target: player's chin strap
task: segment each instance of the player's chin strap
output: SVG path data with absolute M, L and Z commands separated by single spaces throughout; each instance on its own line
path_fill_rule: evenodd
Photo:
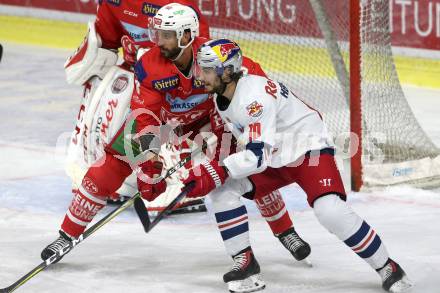
M 115 209 L 89 228 L 76 239 L 72 241 L 71 245 L 58 252 L 46 260 L 41 263 L 19 279 L 11 285 L 5 288 L 0 288 L 0 293 L 9 293 L 14 291 L 42 271 L 52 264 L 58 262 L 61 258 L 72 250 L 76 246 L 94 233 L 110 221 L 129 207 L 134 204 L 136 199 L 140 199 L 141 195 L 138 191 L 134 196 Z M 151 222 L 148 217 L 148 221 L 149 221 L 146 232 L 148 232 L 164 218 L 168 213 L 193 187 L 191 184 L 182 189 L 182 192 Z M 166 174 L 163 179 L 167 178 L 173 174 L 179 169 L 183 167 L 186 163 L 190 161 L 192 157 L 202 152 L 204 146 L 198 146 L 191 154 L 180 161 L 173 167 L 167 170 Z
M 172 61 L 176 61 L 177 60 L 182 56 L 185 49 L 187 48 L 193 43 L 194 39 L 195 38 L 192 38 L 187 45 L 181 45 L 180 41 L 182 40 L 180 38 L 179 41 L 178 47 L 181 49 L 179 53 L 176 58 L 172 59 Z

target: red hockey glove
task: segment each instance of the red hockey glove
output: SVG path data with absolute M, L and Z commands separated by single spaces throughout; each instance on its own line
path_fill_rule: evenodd
M 138 189 L 141 194 L 142 198 L 148 201 L 152 201 L 155 199 L 166 190 L 167 185 L 165 180 L 161 180 L 156 183 L 153 183 L 157 181 L 152 179 L 160 175 L 162 170 L 163 164 L 158 161 L 151 161 L 151 160 L 141 164 L 140 167 L 141 172 L 138 173 L 137 176 Z
M 224 183 L 228 176 L 227 172 L 223 167 L 219 166 L 217 161 L 213 160 L 213 161 L 200 164 L 195 170 L 191 170 L 189 175 L 187 179 L 182 182 L 187 186 L 190 182 L 194 182 L 195 184 L 194 188 L 188 193 L 186 197 L 191 198 L 205 196 L 210 192 Z

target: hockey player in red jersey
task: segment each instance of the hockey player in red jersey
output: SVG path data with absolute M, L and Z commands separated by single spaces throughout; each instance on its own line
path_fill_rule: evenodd
M 152 32 L 149 36 L 157 39 L 158 45 L 145 53 L 134 66 L 137 80 L 131 103 L 132 112 L 147 110 L 149 114 L 143 114 L 136 117 L 137 133 L 145 133 L 139 137 L 141 146 L 144 150 L 151 149 L 151 140 L 154 136 L 143 130 L 163 123 L 178 122 L 182 133 L 186 134 L 193 130 L 195 136 L 205 124 L 211 124 L 214 130 L 221 129 L 221 124 L 215 115 L 211 96 L 205 92 L 204 87 L 192 76 L 196 50 L 206 40 L 198 37 L 198 19 L 196 13 L 188 7 L 176 4 L 163 7 L 164 13 L 156 15 L 154 26 L 157 30 Z M 81 234 L 99 211 L 104 207 L 106 198 L 117 190 L 125 179 L 133 170 L 130 164 L 115 157 L 115 150 L 111 143 L 106 146 L 104 155 L 92 166 L 88 169 L 70 206 L 61 227 L 59 238 L 43 250 L 41 258 L 46 259 Z M 246 209 L 239 199 L 240 195 L 232 194 L 230 200 L 215 199 L 213 204 L 219 228 L 229 254 L 234 255 L 244 250 L 249 251 L 249 241 Z M 295 258 L 302 259 L 310 253 L 310 248 L 295 232 L 283 201 L 279 194 L 274 192 L 260 207 L 274 233 L 292 254 Z M 161 181 L 155 184 L 138 179 L 138 187 L 145 199 L 152 200 L 165 190 L 165 182 Z M 162 171 L 153 161 L 147 161 L 140 164 L 135 171 L 146 174 L 149 179 Z M 253 73 L 264 74 L 259 66 L 249 59 L 245 59 L 246 70 Z M 173 24 L 169 25 L 168 18 L 173 17 Z
M 284 84 L 259 76 L 252 75 L 242 76 L 241 70 L 242 54 L 238 45 L 230 40 L 220 39 L 207 42 L 199 48 L 197 57 L 199 77 L 205 84 L 206 90 L 214 94 L 216 107 L 222 119 L 229 121 L 227 125 L 243 148 L 228 156 L 221 163 L 217 160 L 205 161 L 198 170 L 192 170 L 184 183 L 195 182 L 195 187 L 188 196 L 210 193 L 210 197 L 220 197 L 231 192 L 236 188 L 242 188 L 239 192 L 258 199 L 279 188 L 295 182 L 305 191 L 308 201 L 320 223 L 377 271 L 382 280 L 382 287 L 389 292 L 403 292 L 409 289 L 411 284 L 401 267 L 391 259 L 379 236 L 373 228 L 347 205 L 344 187 L 333 156 L 335 151 L 331 138 L 319 113 L 305 104 L 290 90 Z M 244 254 L 237 256 L 237 265 L 229 274 L 229 280 L 235 280 L 255 270 L 260 272 L 252 255 Z M 223 46 L 228 46 L 229 50 L 222 50 Z M 201 173 L 196 176 L 195 171 Z
M 148 28 L 156 12 L 164 5 L 174 2 L 189 6 L 195 11 L 199 19 L 200 29 L 199 27 L 200 36 L 209 37 L 209 30 L 206 20 L 201 14 L 193 0 L 154 0 L 146 1 L 125 0 L 99 1 L 95 22 L 90 22 L 88 34 L 81 45 L 65 64 L 66 78 L 68 83 L 85 86 L 76 124 L 69 147 L 69 163 L 67 167 L 67 172 L 73 180 L 74 190 L 80 185 L 82 178 L 89 167 L 103 154 L 105 145 L 109 143 L 122 124 L 132 96 L 134 81 L 133 67 L 139 57 L 155 44 L 149 39 Z M 119 192 L 128 196 L 134 192 L 135 178 L 130 178 Z M 117 66 L 117 50 L 122 48 L 123 62 Z M 116 194 L 111 197 L 118 198 Z M 113 115 L 107 115 L 108 111 Z
M 124 60 L 124 66 L 129 67 L 135 64 L 137 60 L 138 49 L 141 48 L 142 52 L 154 46 L 154 43 L 149 39 L 148 28 L 151 23 L 154 16 L 159 9 L 165 5 L 171 3 L 179 3 L 190 7 L 196 12 L 199 22 L 199 35 L 205 37 L 209 37 L 209 29 L 205 18 L 201 17 L 201 13 L 192 0 L 151 0 L 147 2 L 143 1 L 127 0 L 114 0 L 110 1 L 99 1 L 96 18 L 94 22 L 89 23 L 89 32 L 83 43 L 65 64 L 67 75 L 67 82 L 82 85 L 92 77 L 98 75 L 102 80 L 109 66 L 115 65 L 116 61 L 112 57 L 109 61 L 106 54 L 110 55 L 114 55 L 119 48 L 122 48 Z M 89 44 L 92 37 L 93 44 Z

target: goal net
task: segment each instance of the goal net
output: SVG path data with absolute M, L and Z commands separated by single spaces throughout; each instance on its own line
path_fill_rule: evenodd
M 351 159 L 352 188 L 358 191 L 361 186 L 367 188 L 405 183 L 421 186 L 434 186 L 440 184 L 440 152 L 420 126 L 406 100 L 396 72 L 391 47 L 389 1 L 376 0 L 348 1 L 320 0 L 296 1 L 267 0 L 231 1 L 214 1 L 211 11 L 206 11 L 211 27 L 212 37 L 226 37 L 239 42 L 245 55 L 260 63 L 271 78 L 285 82 L 307 104 L 320 111 L 332 134 L 338 147 L 338 155 Z

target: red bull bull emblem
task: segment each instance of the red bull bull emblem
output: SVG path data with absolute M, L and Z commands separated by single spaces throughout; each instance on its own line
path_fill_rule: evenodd
M 212 48 L 215 53 L 216 53 L 219 58 L 221 62 L 224 62 L 229 59 L 228 58 L 233 50 L 239 50 L 239 48 L 235 43 L 231 42 L 228 43 L 220 44 L 213 46 Z
M 248 111 L 248 115 L 252 117 L 258 117 L 262 114 L 263 110 L 263 105 L 262 105 L 256 101 L 254 101 L 246 107 L 247 111 Z
M 233 43 L 227 43 L 225 44 L 221 44 L 220 47 L 220 52 L 222 55 L 223 56 L 228 56 L 231 52 L 233 50 L 239 48 Z

